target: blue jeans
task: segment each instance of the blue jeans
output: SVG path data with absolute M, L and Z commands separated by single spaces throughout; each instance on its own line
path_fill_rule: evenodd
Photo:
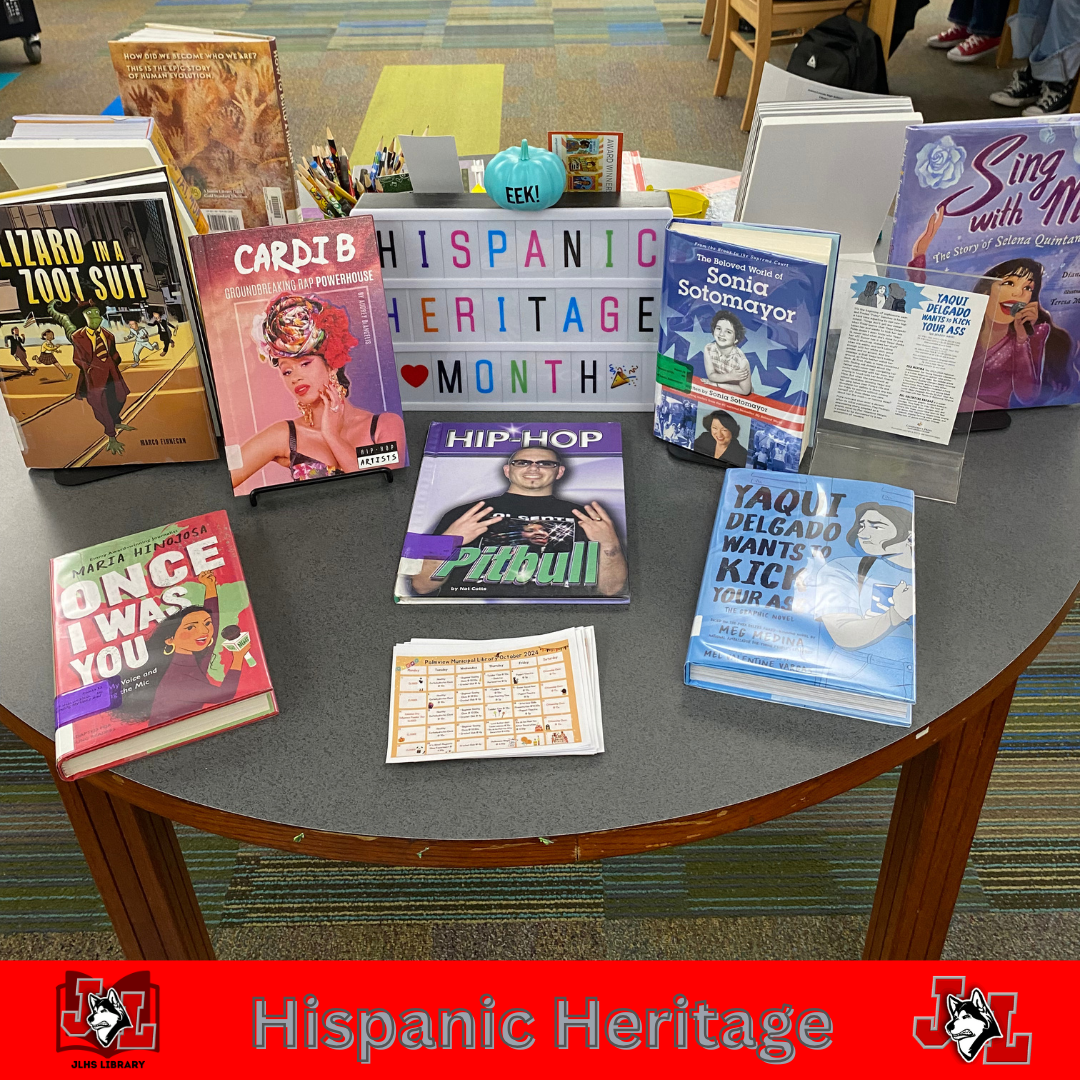
M 1013 38 L 1013 52 L 1016 57 L 1029 59 L 1033 76 L 1042 81 L 1066 83 L 1072 80 L 1080 69 L 1080 8 L 1075 3 L 1055 2 L 1051 0 L 1020 0 L 1019 12 L 1009 20 Z
M 948 16 L 949 21 L 957 25 L 967 27 L 969 33 L 998 38 L 1001 34 L 1004 26 L 1010 0 L 953 0 Z

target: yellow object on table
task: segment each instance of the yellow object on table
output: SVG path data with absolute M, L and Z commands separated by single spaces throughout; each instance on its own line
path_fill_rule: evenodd
M 700 192 L 684 189 L 668 189 L 672 211 L 675 217 L 682 218 L 704 218 L 710 203 L 709 197 Z

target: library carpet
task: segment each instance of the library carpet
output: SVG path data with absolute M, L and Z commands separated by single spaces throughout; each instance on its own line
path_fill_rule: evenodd
M 841 958 L 858 956 L 882 853 L 897 776 L 894 771 L 825 804 L 730 836 L 650 853 L 570 866 L 465 870 L 347 864 L 245 845 L 179 826 L 177 830 L 206 920 L 221 958 Z M 964 880 L 946 954 L 959 958 L 1069 958 L 1080 953 L 1080 603 L 1019 682 Z M 0 727 L 0 957 L 106 958 L 119 956 L 117 942 L 42 760 Z

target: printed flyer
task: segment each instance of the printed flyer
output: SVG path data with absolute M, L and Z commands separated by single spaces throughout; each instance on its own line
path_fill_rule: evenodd
M 838 348 L 825 413 L 825 419 L 941 444 L 949 444 L 989 298 L 985 294 L 957 291 L 869 274 L 851 276 L 844 302 L 850 307 Z

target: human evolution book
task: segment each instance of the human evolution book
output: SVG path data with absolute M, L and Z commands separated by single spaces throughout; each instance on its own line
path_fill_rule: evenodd
M 623 477 L 620 423 L 512 422 L 467 423 L 433 422 L 429 429 L 398 571 L 394 600 L 400 603 L 628 603 L 630 598 L 626 545 L 627 527 Z
M 727 222 L 674 219 L 666 232 L 654 422 L 655 436 L 727 467 L 745 467 L 782 472 L 797 472 L 805 450 L 812 442 L 839 243 L 838 234 Z
M 69 781 L 277 713 L 277 706 L 235 542 L 225 512 L 216 511 L 62 555 L 51 561 L 57 769 Z
M 398 469 L 409 463 L 375 232 L 369 215 L 251 231 L 202 235 L 191 241 L 192 260 L 206 327 L 234 495 L 243 495 L 264 487 L 331 478 L 377 468 Z
M 1080 131 L 1067 115 L 932 124 L 909 128 L 888 262 L 909 268 L 910 279 L 920 281 L 919 271 L 929 268 L 974 276 L 959 288 L 988 295 L 988 303 L 960 406 L 962 412 L 1069 404 L 1080 401 L 1080 296 L 1076 282 L 1080 275 L 1080 256 L 1077 252 L 1080 216 Z
M 896 725 L 910 725 L 915 693 L 915 625 L 914 492 L 882 484 L 805 475 L 772 476 L 751 470 L 728 470 L 719 503 L 686 658 L 685 680 L 688 685 Z
M 186 182 L 192 187 L 212 232 L 285 224 L 298 214 L 288 127 L 283 98 L 275 38 L 261 35 L 150 23 L 145 28 L 109 44 L 125 114 L 154 117 Z
M 155 170 L 0 195 L 0 316 L 3 339 L 0 361 L 3 395 L 28 468 L 65 468 L 205 460 L 219 456 L 204 370 L 205 350 L 175 205 L 165 170 Z

